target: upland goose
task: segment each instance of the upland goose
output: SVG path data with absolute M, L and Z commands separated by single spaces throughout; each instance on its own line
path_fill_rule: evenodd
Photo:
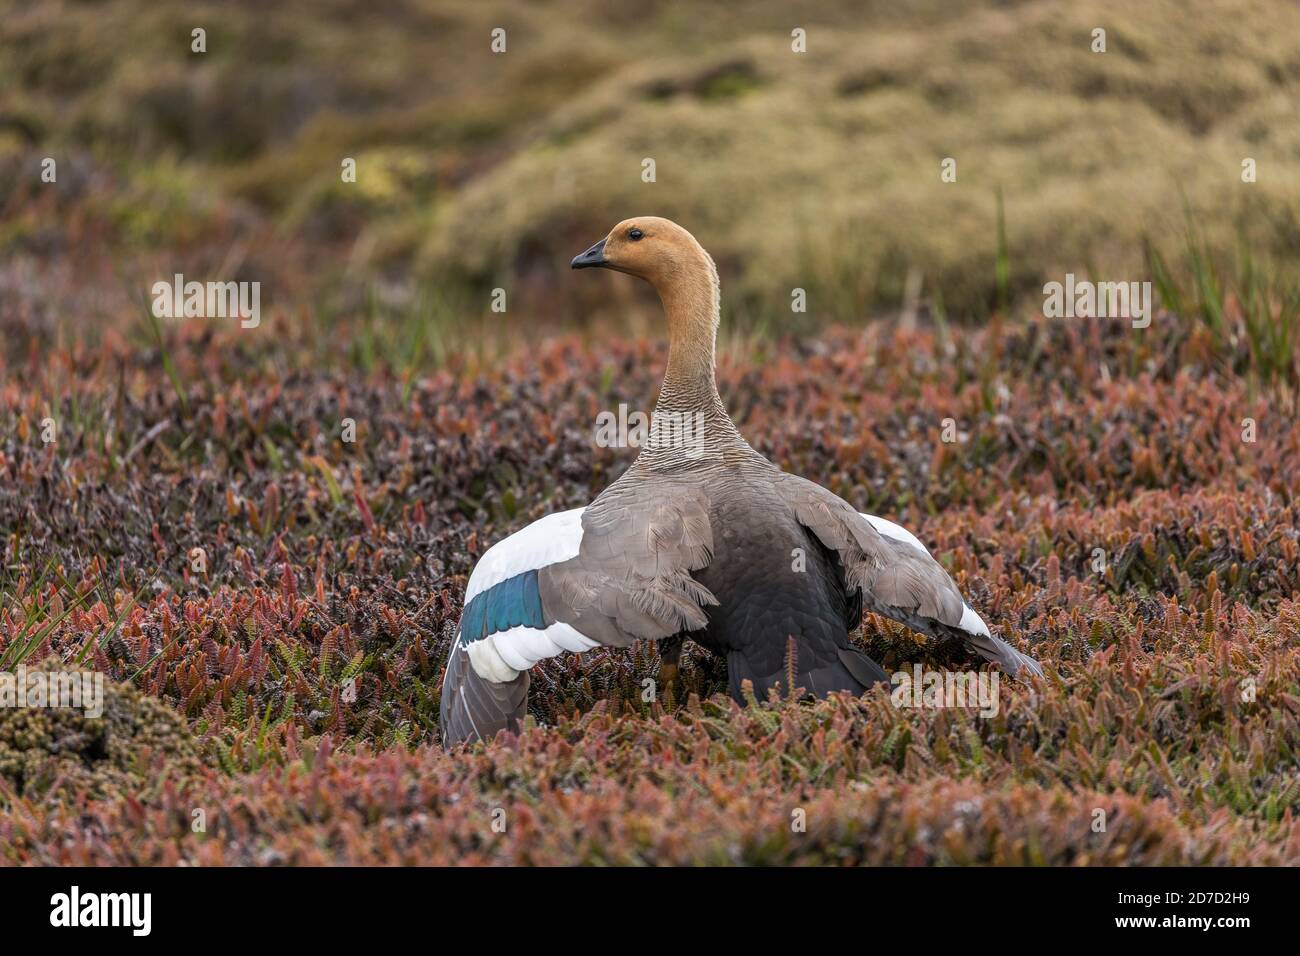
M 687 636 L 727 661 L 730 693 L 739 701 L 746 678 L 761 699 L 772 686 L 784 683 L 789 638 L 795 639 L 796 686 L 819 697 L 838 690 L 859 693 L 888 677 L 880 667 L 848 641 L 865 608 L 943 642 L 959 641 L 967 650 L 1017 676 L 1042 675 L 1038 663 L 991 634 L 982 618 L 966 604 L 952 579 L 915 536 L 893 522 L 862 513 L 812 481 L 785 473 L 746 444 L 723 406 L 715 382 L 715 340 L 719 317 L 719 280 L 713 260 L 689 232 L 667 219 L 647 217 L 622 221 L 605 238 L 572 260 L 572 268 L 609 268 L 648 280 L 659 293 L 668 320 L 668 366 L 647 437 L 633 465 L 587 507 L 548 515 L 492 546 L 477 563 L 468 583 L 459 633 L 447 664 L 441 699 L 443 743 L 492 738 L 501 728 L 517 729 L 525 713 L 531 666 L 561 653 Z

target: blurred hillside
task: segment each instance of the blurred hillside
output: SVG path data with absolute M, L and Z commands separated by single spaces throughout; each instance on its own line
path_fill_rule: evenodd
M 1300 247 L 1300 6 L 1276 0 L 835 3 L 795 10 L 786 2 L 727 3 L 481 2 L 410 0 L 155 3 L 150 0 L 75 2 L 0 2 L 0 330 L 25 332 L 75 319 L 83 328 L 137 312 L 144 287 L 176 271 L 206 278 L 263 279 L 269 304 L 289 312 L 313 306 L 323 315 L 378 307 L 400 313 L 430 299 L 456 315 L 487 311 L 486 289 L 509 288 L 512 315 L 558 323 L 648 302 L 628 282 L 567 280 L 567 259 L 627 215 L 663 213 L 688 225 L 718 258 L 732 317 L 788 321 L 790 288 L 808 288 L 811 319 L 851 320 L 898 308 L 910 277 L 922 300 L 957 316 L 982 316 L 1005 294 L 1030 293 L 1070 269 L 1109 279 L 1144 279 L 1143 233 L 1176 258 L 1189 205 L 1210 246 L 1228 253 L 1241 243 L 1292 270 Z M 1005 204 L 1004 280 L 999 291 L 998 190 Z M 39 181 L 42 157 L 58 161 L 58 187 Z M 1258 183 L 1241 183 L 1242 158 L 1258 161 Z M 940 182 L 942 158 L 957 159 L 958 182 Z M 207 53 L 190 52 L 193 28 L 207 30 Z M 1090 52 L 1093 28 L 1107 30 L 1107 53 Z M 807 53 L 791 52 L 793 28 L 807 30 Z M 506 53 L 490 51 L 493 28 L 506 29 Z M 357 182 L 341 181 L 342 160 L 357 160 Z M 644 158 L 656 160 L 656 183 L 641 181 Z

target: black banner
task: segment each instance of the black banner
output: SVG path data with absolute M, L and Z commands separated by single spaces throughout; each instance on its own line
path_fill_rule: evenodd
M 1042 929 L 1071 938 L 1183 938 L 1193 934 L 1227 942 L 1258 930 L 1278 931 L 1289 922 L 1280 911 L 1294 893 L 1295 873 L 1282 869 L 1105 869 L 691 870 L 317 869 L 7 869 L 0 872 L 7 941 L 16 942 L 31 936 L 101 938 L 125 945 L 184 942 L 226 932 L 236 939 L 254 928 L 259 942 L 343 944 L 373 942 L 378 927 L 395 922 L 417 933 L 425 920 L 431 928 L 452 919 L 461 927 L 559 926 L 571 919 L 576 940 L 607 927 L 622 936 L 632 924 L 667 933 L 688 910 L 692 939 L 706 925 L 732 943 L 752 932 L 748 927 L 782 922 L 809 930 L 812 919 L 842 930 L 846 913 L 861 927 L 923 940 L 933 933 L 936 942 L 998 927 L 1020 931 Z

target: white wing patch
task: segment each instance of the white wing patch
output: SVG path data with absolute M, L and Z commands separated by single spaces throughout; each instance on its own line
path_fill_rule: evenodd
M 874 528 L 879 533 L 894 540 L 910 544 L 918 548 L 927 555 L 931 555 L 929 551 L 911 532 L 899 525 L 889 520 L 865 513 L 860 513 Z
M 963 614 L 958 626 L 962 630 L 974 634 L 986 636 L 991 636 L 988 627 L 979 614 L 968 605 L 963 602 Z
M 545 516 L 489 548 L 471 573 L 464 598 L 466 604 L 478 594 L 518 574 L 570 559 L 578 555 L 582 538 L 581 516 L 586 508 L 578 508 Z
M 909 531 L 896 523 L 867 513 L 861 513 L 879 534 L 894 540 L 910 544 L 918 548 L 927 555 L 931 555 L 927 547 Z M 988 627 L 979 614 L 963 601 L 963 613 L 957 628 L 972 634 L 990 636 Z
M 582 538 L 581 517 L 585 509 L 578 508 L 545 516 L 489 548 L 472 571 L 464 599 L 465 605 L 479 594 L 516 575 L 570 559 L 578 555 Z M 469 654 L 471 665 L 480 678 L 498 683 L 510 681 L 539 662 L 566 651 L 582 652 L 600 645 L 565 623 L 554 623 L 543 629 L 516 626 L 459 647 Z
M 541 630 L 519 626 L 494 634 L 465 646 L 474 670 L 483 679 L 499 683 L 514 680 L 521 671 L 527 670 L 543 659 L 549 659 L 565 651 L 580 652 L 599 646 L 597 642 L 586 637 L 566 623 L 555 623 Z

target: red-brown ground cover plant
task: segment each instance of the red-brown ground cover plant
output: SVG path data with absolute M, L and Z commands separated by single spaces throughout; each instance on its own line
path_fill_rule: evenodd
M 1166 313 L 1141 332 L 1116 321 L 992 322 L 981 330 L 877 323 L 800 338 L 735 342 L 723 349 L 719 386 L 746 438 L 772 460 L 912 529 L 939 556 L 992 627 L 1045 663 L 1049 676 L 1035 685 L 1002 684 L 999 713 L 894 706 L 886 690 L 813 704 L 778 699 L 739 706 L 724 695 L 725 667 L 688 643 L 679 681 L 647 703 L 640 682 L 659 673 L 656 647 L 596 651 L 544 663 L 535 670 L 529 726 L 521 736 L 444 753 L 437 732 L 440 678 L 470 569 L 490 544 L 545 513 L 586 503 L 630 463 L 632 451 L 598 447 L 591 438 L 596 413 L 622 403 L 649 408 L 666 357 L 660 343 L 572 334 L 497 358 L 464 351 L 406 373 L 305 359 L 312 318 L 275 314 L 257 334 L 234 327 L 162 328 L 155 339 L 108 334 L 94 346 L 49 338 L 0 355 L 0 666 L 78 663 L 111 677 L 120 707 L 159 707 L 151 720 L 184 732 L 151 735 L 134 758 L 0 709 L 0 859 L 9 864 L 344 863 L 1299 863 L 1300 427 L 1291 395 L 1236 373 L 1202 330 Z M 929 658 L 916 635 L 869 615 L 859 640 L 889 670 Z M 68 768 L 97 777 L 93 788 L 64 780 Z M 958 441 L 940 441 L 943 419 L 956 423 Z M 344 418 L 355 421 L 356 442 L 341 440 Z

